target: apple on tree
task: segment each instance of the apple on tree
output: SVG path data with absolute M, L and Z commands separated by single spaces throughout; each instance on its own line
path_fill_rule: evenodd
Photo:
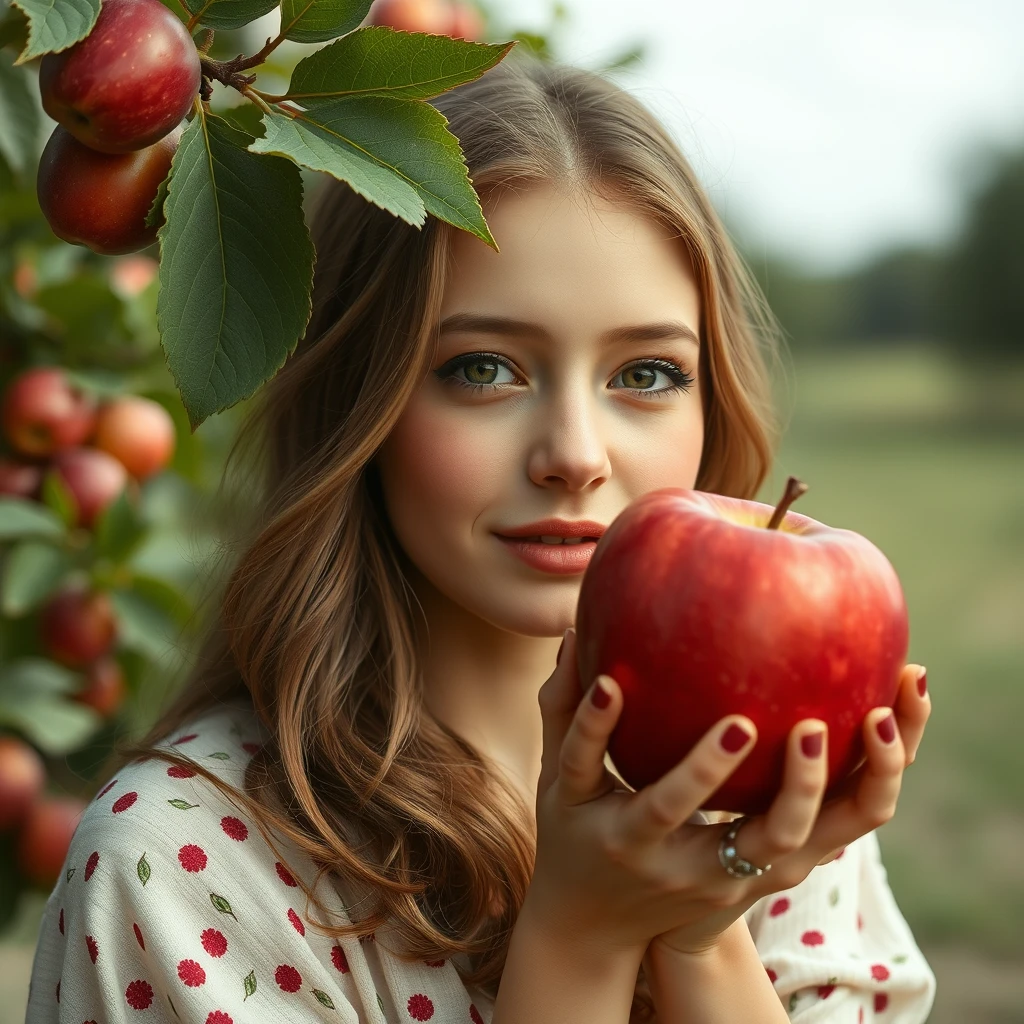
M 45 766 L 36 750 L 20 738 L 12 735 L 1 735 L 0 740 L 0 831 L 11 829 L 22 821 L 42 790 L 46 779 Z
M 113 656 L 107 655 L 97 659 L 87 667 L 84 687 L 73 694 L 72 699 L 78 703 L 94 708 L 102 717 L 107 718 L 116 712 L 123 702 L 126 692 L 124 674 L 118 661 Z
M 133 494 L 137 487 L 120 461 L 108 453 L 92 447 L 79 447 L 62 450 L 53 458 L 52 469 L 68 489 L 75 503 L 75 517 L 73 525 L 91 529 L 99 516 L 127 487 Z
M 159 0 L 103 0 L 98 17 L 88 36 L 63 51 L 44 54 L 39 66 L 39 84 L 44 111 L 78 140 L 95 151 L 116 155 L 147 148 L 176 128 L 191 109 L 201 83 L 201 64 L 197 48 L 181 20 Z
M 864 759 L 863 718 L 872 708 L 894 705 L 908 647 L 908 614 L 898 576 L 884 554 L 863 536 L 786 510 L 807 486 L 791 477 L 779 506 L 688 489 L 664 488 L 641 496 L 619 514 L 599 541 L 582 579 L 577 612 L 578 670 L 586 687 L 599 673 L 611 676 L 623 690 L 623 708 L 607 748 L 621 777 L 636 790 L 656 781 L 683 759 L 715 722 L 736 712 L 752 719 L 759 733 L 754 747 L 702 808 L 751 814 L 765 813 L 781 788 L 788 734 L 801 719 L 814 718 L 827 723 L 828 798 Z
M 127 395 L 103 403 L 98 412 L 93 444 L 96 448 L 114 456 L 137 481 L 147 478 L 164 467 L 172 456 L 175 446 L 176 437 L 173 419 L 163 406 L 157 402 L 141 396 Z
M 42 480 L 43 470 L 40 466 L 28 463 L 23 463 L 8 458 L 0 457 L 0 496 L 19 497 L 30 500 L 37 498 Z
M 39 620 L 40 639 L 44 652 L 55 661 L 72 668 L 82 668 L 108 654 L 116 639 L 117 627 L 114 609 L 109 594 L 76 583 L 64 586 L 48 598 L 41 610 Z
M 145 221 L 161 184 L 168 175 L 184 126 L 180 125 L 149 147 L 121 154 L 101 153 L 82 143 L 58 124 L 44 147 L 37 171 L 37 193 L 40 207 L 54 234 L 68 242 L 85 246 L 102 255 L 118 255 L 133 252 L 151 245 L 156 239 L 161 220 L 148 227 Z
M 60 367 L 46 366 L 27 369 L 10 382 L 4 394 L 2 414 L 3 429 L 11 445 L 23 454 L 38 457 L 50 456 L 62 449 L 82 444 L 90 438 L 95 426 L 97 404 L 94 397 L 71 382 Z
M 87 804 L 80 798 L 43 795 L 32 804 L 17 837 L 16 858 L 19 869 L 28 880 L 45 889 L 51 888 L 59 877 L 75 831 Z

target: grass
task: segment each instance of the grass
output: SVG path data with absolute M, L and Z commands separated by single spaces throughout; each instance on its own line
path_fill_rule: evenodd
M 774 471 L 757 498 L 775 504 L 790 473 L 810 484 L 797 510 L 829 524 L 855 530 L 872 540 L 890 558 L 900 577 L 909 607 L 911 631 L 908 661 L 926 665 L 934 709 L 917 761 L 905 778 L 896 817 L 878 832 L 891 886 L 922 947 L 954 942 L 984 956 L 1021 963 L 1024 951 L 1024 803 L 1024 686 L 1024 400 L 1024 376 L 1020 369 L 973 376 L 925 348 L 888 352 L 872 350 L 835 358 L 794 358 L 790 424 Z

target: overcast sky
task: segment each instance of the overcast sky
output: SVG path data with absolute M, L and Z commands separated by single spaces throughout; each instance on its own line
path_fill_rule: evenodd
M 821 272 L 849 267 L 890 241 L 941 242 L 956 231 L 966 191 L 986 148 L 1024 145 L 1024 0 L 858 0 L 857 4 L 812 0 L 723 0 L 695 3 L 679 0 L 565 0 L 571 14 L 557 53 L 569 62 L 591 67 L 637 38 L 648 43 L 648 58 L 637 71 L 616 77 L 667 122 L 730 227 L 754 249 L 766 242 Z M 517 10 L 516 24 L 537 29 L 548 24 L 552 0 L 506 0 L 504 10 Z

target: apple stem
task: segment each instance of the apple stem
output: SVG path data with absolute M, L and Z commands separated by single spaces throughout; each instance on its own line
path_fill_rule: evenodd
M 770 520 L 767 525 L 766 529 L 777 529 L 790 506 L 796 499 L 808 490 L 808 485 L 791 475 L 787 481 L 784 495 L 776 507 Z

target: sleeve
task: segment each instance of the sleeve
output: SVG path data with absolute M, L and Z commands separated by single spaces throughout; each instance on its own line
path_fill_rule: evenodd
M 379 1024 L 378 1006 L 367 1011 L 353 975 L 360 969 L 357 939 L 345 944 L 306 928 L 304 893 L 256 830 L 204 779 L 202 789 L 176 790 L 159 778 L 168 765 L 152 760 L 135 773 L 124 771 L 87 809 L 74 836 L 65 865 L 44 911 L 33 967 L 26 1024 L 77 1024 L 139 1019 L 162 1024 L 240 1024 L 253 1021 Z
M 872 831 L 848 846 L 840 856 L 828 864 L 817 866 L 798 886 L 760 899 L 745 915 L 761 959 L 792 1021 L 802 1024 L 861 1024 L 864 1020 L 881 1024 L 924 1024 L 931 1010 L 936 990 L 935 976 L 917 945 L 889 887 L 876 833 Z

